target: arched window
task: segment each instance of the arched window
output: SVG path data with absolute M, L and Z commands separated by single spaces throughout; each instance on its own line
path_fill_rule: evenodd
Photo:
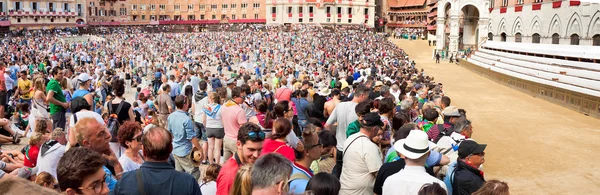
M 592 37 L 593 41 L 593 46 L 600 46 L 600 34 L 597 34 Z
M 570 37 L 571 41 L 571 45 L 579 45 L 579 41 L 580 39 L 578 35 L 576 34 L 572 34 Z
M 552 36 L 552 44 L 559 44 L 559 35 L 556 33 L 555 32 Z
M 493 35 L 490 31 L 490 33 L 488 33 L 488 40 L 491 41 L 493 40 Z
M 506 42 L 506 33 L 501 33 L 501 42 Z
M 519 43 L 522 42 L 522 38 L 521 33 L 516 33 L 515 36 L 515 42 Z
M 540 35 L 537 33 L 536 33 L 532 35 L 532 43 L 536 43 L 539 44 L 540 42 Z

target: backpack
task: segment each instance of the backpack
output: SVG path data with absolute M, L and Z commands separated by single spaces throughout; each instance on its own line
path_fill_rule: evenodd
M 121 101 L 116 111 L 117 112 L 113 112 L 112 103 L 112 101 L 108 103 L 108 111 L 109 115 L 107 125 L 107 127 L 111 135 L 111 139 L 110 142 L 118 142 L 118 141 L 117 137 L 120 124 L 118 120 L 118 112 L 119 114 L 124 104 L 124 101 Z
M 449 129 L 445 128 L 443 124 L 437 124 L 438 130 L 439 132 L 437 136 L 433 141 L 435 143 L 436 143 L 444 136 L 450 136 L 451 132 L 452 134 L 453 129 Z

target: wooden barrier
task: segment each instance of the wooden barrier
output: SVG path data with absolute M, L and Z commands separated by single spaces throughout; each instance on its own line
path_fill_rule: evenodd
M 600 97 L 597 97 L 581 93 L 571 91 L 551 86 L 528 81 L 493 71 L 471 63 L 465 60 L 461 60 L 460 65 L 477 74 L 501 84 L 531 95 L 537 98 L 543 99 L 562 106 L 579 112 L 585 115 L 594 117 L 600 119 Z

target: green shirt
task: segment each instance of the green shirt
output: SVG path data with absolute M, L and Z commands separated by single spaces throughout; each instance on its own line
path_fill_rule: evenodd
M 360 131 L 360 126 L 361 128 L 360 122 L 357 120 L 355 120 L 355 121 L 349 124 L 346 132 L 346 136 L 348 137 Z
M 59 82 L 54 79 L 51 79 L 47 85 L 46 89 L 46 93 L 50 92 L 48 91 L 53 91 L 54 93 L 53 98 L 61 102 L 66 102 L 66 99 L 62 91 L 62 89 L 59 83 Z M 51 115 L 61 111 L 63 111 L 65 110 L 62 106 L 51 103 L 50 104 L 50 113 Z

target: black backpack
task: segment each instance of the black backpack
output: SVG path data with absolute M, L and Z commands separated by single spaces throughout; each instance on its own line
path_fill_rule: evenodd
M 438 130 L 439 132 L 437 136 L 433 141 L 435 143 L 436 143 L 444 136 L 450 136 L 451 132 L 452 134 L 453 129 L 449 128 L 445 128 L 443 124 L 437 124 Z
M 112 101 L 108 103 L 108 111 L 109 115 L 107 124 L 106 124 L 109 131 L 111 135 L 111 139 L 110 142 L 118 142 L 118 141 L 117 137 L 120 124 L 118 119 L 118 115 L 120 112 L 124 104 L 124 101 L 121 101 L 116 111 L 117 112 L 113 112 L 112 103 Z

